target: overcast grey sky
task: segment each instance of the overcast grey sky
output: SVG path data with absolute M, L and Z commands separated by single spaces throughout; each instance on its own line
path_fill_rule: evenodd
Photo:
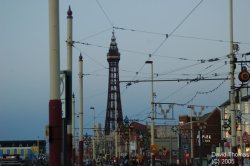
M 78 94 L 78 57 L 81 52 L 84 59 L 84 73 L 88 75 L 84 76 L 84 127 L 93 127 L 93 112 L 88 108 L 95 106 L 97 113 L 97 121 L 103 123 L 105 119 L 108 85 L 108 64 L 106 58 L 111 37 L 114 30 L 121 56 L 120 67 L 120 80 L 138 80 L 150 78 L 150 66 L 144 64 L 146 60 L 153 60 L 154 66 L 155 79 L 170 79 L 193 78 L 200 76 L 208 78 L 224 78 L 228 76 L 229 70 L 229 59 L 225 57 L 229 52 L 229 0 L 97 0 L 60 0 L 60 38 L 61 70 L 66 69 L 66 23 L 67 11 L 70 4 L 73 14 L 73 40 L 88 44 L 90 45 L 76 44 L 73 50 L 73 90 L 76 96 L 76 111 L 78 112 L 79 99 Z M 44 138 L 44 129 L 48 122 L 49 82 L 48 1 L 44 0 L 37 1 L 31 0 L 0 0 L 0 121 L 0 139 L 29 139 Z M 209 106 L 217 106 L 228 99 L 229 81 L 200 81 L 196 82 L 165 82 L 155 83 L 154 87 L 156 95 L 155 102 L 163 102 L 184 103 Z M 121 94 L 123 114 L 132 119 L 134 118 L 146 121 L 150 111 L 150 83 L 141 83 L 133 84 L 126 88 L 126 83 L 121 83 Z M 249 10 L 250 0 L 234 0 L 234 41 L 239 42 L 240 48 L 238 58 L 241 59 L 240 54 L 250 51 L 250 14 Z M 188 114 L 187 110 L 186 106 L 174 106 L 175 114 Z M 221 59 L 213 62 L 206 61 L 213 58 Z M 197 92 L 210 92 L 203 94 L 197 94 Z M 165 121 L 157 121 L 156 124 L 160 124 Z M 158 108 L 157 116 L 161 116 Z M 84 133 L 91 132 L 85 129 Z M 209 107 L 210 112 L 214 107 Z M 205 64 L 200 62 L 206 60 Z M 236 70 L 240 70 L 239 65 Z M 240 83 L 236 79 L 236 84 Z

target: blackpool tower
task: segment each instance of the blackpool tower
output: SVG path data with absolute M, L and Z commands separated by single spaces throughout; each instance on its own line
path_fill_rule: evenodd
M 107 107 L 106 111 L 105 130 L 105 135 L 109 135 L 110 131 L 114 131 L 116 127 L 117 124 L 119 129 L 119 127 L 123 121 L 120 92 L 119 77 L 119 66 L 120 54 L 117 46 L 116 39 L 113 32 L 110 45 L 109 51 L 107 54 L 107 60 L 109 64 L 109 73 L 108 88 Z

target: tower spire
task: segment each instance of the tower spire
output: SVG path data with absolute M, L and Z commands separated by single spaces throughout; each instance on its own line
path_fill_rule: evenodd
M 113 29 L 111 40 L 110 47 L 109 51 L 118 51 L 117 43 L 116 42 L 116 38 L 114 34 L 114 30 Z
M 117 121 L 118 126 L 120 126 L 123 120 L 121 102 L 120 92 L 119 79 L 119 66 L 120 54 L 117 45 L 115 36 L 113 30 L 112 34 L 110 46 L 109 51 L 107 54 L 107 60 L 109 64 L 109 75 L 108 90 L 107 107 L 106 111 L 105 130 L 105 135 L 109 135 L 111 130 L 115 130 L 115 122 Z

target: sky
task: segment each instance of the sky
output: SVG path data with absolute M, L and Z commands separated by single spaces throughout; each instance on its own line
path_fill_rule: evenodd
M 151 75 L 150 65 L 145 65 L 146 60 L 153 60 L 154 80 L 183 79 L 194 79 L 198 77 L 211 78 L 227 78 L 229 74 L 229 60 L 226 56 L 230 53 L 229 16 L 229 0 L 118 0 L 60 0 L 60 70 L 66 70 L 66 53 L 67 11 L 70 5 L 73 12 L 73 40 L 83 44 L 75 43 L 73 50 L 73 91 L 76 97 L 76 113 L 79 109 L 78 60 L 80 52 L 83 56 L 84 74 L 84 128 L 91 128 L 93 124 L 93 111 L 89 107 L 95 107 L 98 122 L 104 125 L 107 101 L 108 85 L 108 69 L 107 54 L 113 31 L 115 35 L 121 57 L 119 65 L 120 73 L 120 81 L 149 80 Z M 35 139 L 45 139 L 45 127 L 48 123 L 49 83 L 49 38 L 48 1 L 18 0 L 0 0 L 0 125 L 0 140 Z M 178 115 L 189 114 L 188 105 L 207 106 L 205 111 L 209 112 L 227 100 L 230 87 L 228 80 L 203 81 L 174 81 L 154 82 L 155 102 L 174 103 L 174 112 L 176 121 Z M 150 82 L 133 83 L 129 87 L 125 82 L 120 82 L 123 117 L 128 116 L 129 119 L 138 119 L 142 123 L 149 123 L 150 101 Z M 240 60 L 243 54 L 250 51 L 250 23 L 249 0 L 235 0 L 233 6 L 233 23 L 234 41 L 238 43 L 240 49 L 236 56 Z M 241 70 L 238 64 L 236 68 L 235 81 L 236 85 L 240 84 L 237 74 Z M 156 120 L 156 124 L 177 122 L 166 120 Z M 163 117 L 158 106 L 155 113 L 158 118 Z M 168 109 L 170 105 L 162 104 L 164 110 Z M 84 129 L 84 132 L 93 132 L 89 129 Z M 196 111 L 200 111 L 200 107 L 196 107 Z M 78 119 L 75 124 L 78 128 Z M 210 61 L 216 58 L 220 60 Z

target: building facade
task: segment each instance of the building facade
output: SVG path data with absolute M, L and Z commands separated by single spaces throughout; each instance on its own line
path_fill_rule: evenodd
M 4 157 L 5 156 L 13 156 L 17 155 L 21 158 L 24 159 L 31 158 L 35 156 L 36 158 L 38 155 L 39 154 L 45 154 L 46 152 L 46 141 L 44 140 L 15 140 L 11 141 L 0 141 L 0 158 Z
M 216 152 L 216 147 L 220 147 L 221 137 L 221 112 L 219 108 L 216 108 L 210 113 L 205 114 L 198 119 L 196 118 L 198 117 L 182 116 L 179 117 L 180 125 L 179 148 L 180 162 L 184 164 L 198 163 L 201 158 L 206 160 L 211 157 L 212 152 Z
M 245 88 L 238 91 L 237 91 L 235 100 L 236 102 L 235 106 L 236 110 L 236 131 L 238 150 L 238 154 L 245 153 L 250 153 L 249 142 L 250 144 L 250 105 L 249 101 L 250 97 L 248 93 L 250 93 Z M 221 125 L 222 131 L 221 129 L 222 141 L 220 151 L 226 151 L 224 152 L 230 151 L 231 143 L 231 130 L 230 125 L 231 121 L 230 112 L 230 104 L 229 100 L 225 102 L 220 106 L 221 110 Z

